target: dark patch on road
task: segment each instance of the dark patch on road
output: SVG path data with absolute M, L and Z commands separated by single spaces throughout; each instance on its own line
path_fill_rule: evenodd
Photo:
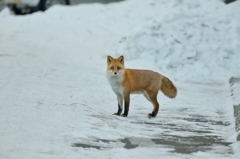
M 128 138 L 123 138 L 125 139 L 119 140 L 123 143 L 125 143 L 125 144 L 124 148 L 128 149 L 132 149 L 138 147 L 138 145 L 134 144 L 132 144 Z
M 234 83 L 240 83 L 240 78 L 238 78 L 233 77 L 231 78 L 230 78 L 229 82 L 232 86 Z
M 76 143 L 72 144 L 72 147 L 78 147 L 87 148 L 91 148 L 100 149 L 101 147 L 102 146 L 98 146 L 87 144 L 79 143 Z
M 204 152 L 212 149 L 213 145 L 224 146 L 226 151 L 222 152 L 223 153 L 227 153 L 231 154 L 233 153 L 230 147 L 231 142 L 226 142 L 221 139 L 217 136 L 209 136 L 211 135 L 205 136 L 190 136 L 186 137 L 173 135 L 164 135 L 163 138 L 157 139 L 152 139 L 152 140 L 155 144 L 169 146 L 167 147 L 172 147 L 175 149 L 171 152 L 186 154 L 189 154 L 200 151 Z M 220 153 L 221 153 L 221 151 L 217 152 Z
M 155 146 L 163 146 L 169 148 L 173 148 L 174 150 L 168 152 L 170 152 L 184 154 L 189 154 L 194 153 L 200 151 L 204 152 L 213 150 L 220 154 L 233 154 L 232 150 L 230 146 L 232 144 L 231 142 L 227 142 L 217 136 L 212 135 L 202 136 L 190 136 L 186 137 L 174 135 L 161 135 L 161 137 L 157 138 L 143 138 L 139 139 L 134 137 L 126 138 L 114 141 L 115 140 L 109 140 L 99 139 L 94 141 L 96 144 L 101 141 L 108 144 L 109 143 L 115 143 L 120 142 L 125 144 L 123 147 L 127 149 L 133 149 L 142 146 L 138 146 L 141 145 L 136 143 L 138 141 L 142 142 L 141 141 L 141 139 L 147 140 L 152 141 L 155 145 Z M 76 143 L 75 143 L 71 145 L 74 147 L 90 148 L 101 149 L 112 148 L 110 145 L 106 147 L 104 146 L 98 146 L 90 144 Z M 214 148 L 214 146 L 220 146 L 224 147 L 224 151 L 222 151 L 223 149 L 217 150 L 219 149 Z M 130 141 L 136 141 L 133 143 Z M 152 144 L 151 147 L 155 147 Z
M 138 145 L 136 144 L 132 144 L 130 140 L 128 139 L 130 138 L 123 138 L 125 139 L 115 140 L 116 141 L 112 140 L 98 139 L 93 142 L 96 144 L 100 142 L 107 143 L 107 144 L 113 142 L 120 142 L 125 144 L 124 147 L 124 148 L 128 149 L 132 149 L 138 147 Z M 91 148 L 100 149 L 106 148 L 108 147 L 101 146 L 97 146 L 92 144 L 78 143 L 73 143 L 72 146 L 73 147 Z

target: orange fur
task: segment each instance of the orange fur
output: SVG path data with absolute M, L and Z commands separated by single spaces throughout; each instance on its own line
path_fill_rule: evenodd
M 164 94 L 170 98 L 175 98 L 177 94 L 177 90 L 175 86 L 173 85 L 172 81 L 171 81 L 166 77 L 165 76 L 162 80 L 161 90 Z
M 128 114 L 130 102 L 130 94 L 135 93 L 139 93 L 144 95 L 153 105 L 153 111 L 149 115 L 149 117 L 154 117 L 157 115 L 159 108 L 159 104 L 157 100 L 157 95 L 160 89 L 166 96 L 172 98 L 176 97 L 177 93 L 177 89 L 170 80 L 166 77 L 156 72 L 149 70 L 126 69 L 124 66 L 124 57 L 122 56 L 116 59 L 108 56 L 107 61 L 108 64 L 107 69 L 107 78 L 113 90 L 117 96 L 118 102 L 118 106 L 119 108 L 117 113 L 114 114 L 120 115 L 123 109 L 123 98 L 124 100 L 124 112 L 121 116 L 127 116 Z

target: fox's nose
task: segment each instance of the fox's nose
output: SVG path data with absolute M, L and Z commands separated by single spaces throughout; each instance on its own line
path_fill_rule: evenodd
M 117 75 L 117 72 L 114 72 L 115 75 Z

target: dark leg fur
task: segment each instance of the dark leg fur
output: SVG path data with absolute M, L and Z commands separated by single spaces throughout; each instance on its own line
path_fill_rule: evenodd
M 150 118 L 155 117 L 157 116 L 153 114 L 155 113 L 149 113 L 148 116 Z
M 128 115 L 129 108 L 130 102 L 130 94 L 129 94 L 125 96 L 124 99 L 124 113 L 122 115 L 123 117 L 127 117 Z
M 113 114 L 114 115 L 119 115 L 117 116 L 121 115 L 122 111 L 122 110 L 119 104 L 118 105 L 118 112 Z
M 123 117 L 127 117 L 128 115 L 129 108 L 129 104 L 130 103 L 126 102 L 125 103 L 124 113 L 122 115 Z
M 149 118 L 156 117 L 158 113 L 159 108 L 159 104 L 157 100 L 157 94 L 149 94 L 150 99 L 153 105 L 154 105 L 154 109 L 151 114 L 150 112 L 148 115 Z

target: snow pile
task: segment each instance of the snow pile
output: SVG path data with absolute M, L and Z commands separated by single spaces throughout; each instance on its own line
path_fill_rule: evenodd
M 110 34 L 119 35 L 128 35 L 131 33 L 141 30 L 145 27 L 151 25 L 154 21 L 169 22 L 178 20 L 189 19 L 203 16 L 210 13 L 215 10 L 225 5 L 224 3 L 218 0 L 212 0 L 210 3 L 206 0 L 194 0 L 196 1 L 188 0 L 179 0 L 175 1 L 163 0 L 142 0 L 140 3 L 139 0 L 127 0 L 117 3 L 113 3 L 106 5 L 95 3 L 69 7 L 56 5 L 51 8 L 43 13 L 39 12 L 25 18 L 29 24 L 34 18 L 34 21 L 40 21 L 47 25 L 55 24 L 62 25 L 61 28 L 71 29 L 75 32 L 81 30 L 85 32 L 83 34 L 90 36 Z M 7 11 L 0 13 L 0 18 L 6 16 Z
M 219 7 L 219 2 L 213 1 L 209 2 L 201 1 L 201 4 L 207 4 L 211 6 L 217 6 L 211 8 L 213 13 L 204 12 L 205 16 L 204 17 L 194 14 L 191 10 L 182 10 L 182 8 L 175 7 L 173 8 L 183 12 L 181 14 L 170 11 L 167 15 L 173 20 L 156 18 L 150 26 L 143 29 L 137 33 L 124 37 L 110 49 L 117 55 L 123 54 L 130 59 L 135 59 L 139 58 L 150 59 L 156 64 L 161 72 L 168 73 L 175 77 L 197 77 L 195 76 L 204 77 L 218 77 L 223 76 L 227 77 L 236 76 L 240 76 L 239 66 L 240 58 L 240 20 L 239 13 L 240 1 L 235 2 L 227 6 L 227 5 L 219 9 L 215 10 L 214 9 Z M 207 6 L 203 6 L 196 8 L 197 4 L 193 5 L 189 5 L 188 3 L 183 3 L 182 6 L 191 6 L 193 10 L 197 13 L 201 12 Z M 195 16 L 186 18 L 188 14 Z M 168 9 L 162 13 L 167 13 Z

